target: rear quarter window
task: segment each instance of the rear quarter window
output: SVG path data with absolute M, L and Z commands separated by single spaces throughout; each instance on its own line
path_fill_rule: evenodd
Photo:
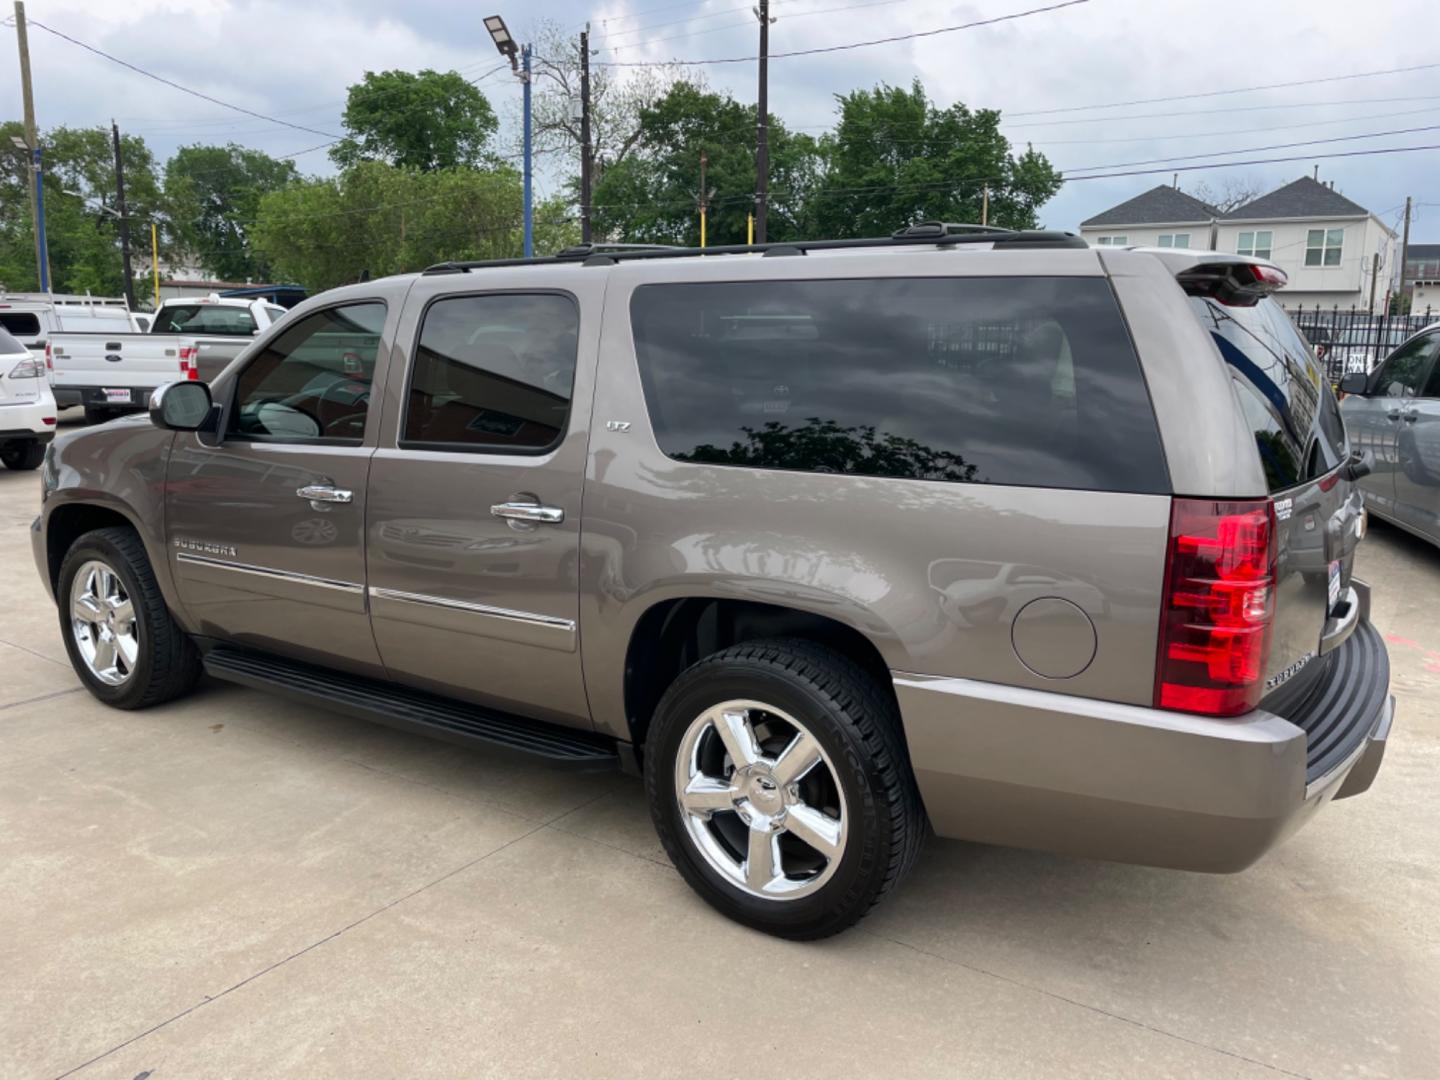
M 1270 491 L 1279 492 L 1320 476 L 1341 464 L 1348 452 L 1345 432 L 1337 403 L 1326 378 L 1304 338 L 1274 299 L 1266 298 L 1251 307 L 1225 305 L 1207 297 L 1191 297 L 1192 311 L 1209 333 L 1230 370 L 1240 407 L 1252 430 Z
M 651 423 L 663 453 L 678 461 L 758 468 L 957 482 L 1156 493 L 1169 492 L 1168 476 L 1143 375 L 1108 282 L 1098 278 L 884 278 L 844 280 L 645 285 L 637 288 L 630 303 L 636 350 Z
M 38 318 L 35 314 L 22 312 L 0 314 L 0 328 L 12 335 L 19 337 L 32 338 L 40 334 L 40 324 Z

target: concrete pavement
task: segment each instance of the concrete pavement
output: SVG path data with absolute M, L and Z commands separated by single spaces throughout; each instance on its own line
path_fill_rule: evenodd
M 0 472 L 0 1023 L 0 1077 L 436 1076 L 763 1077 L 1435 1077 L 1440 1069 L 1440 552 L 1378 524 L 1360 552 L 1360 574 L 1376 585 L 1374 620 L 1390 641 L 1399 714 L 1385 764 L 1371 793 L 1331 807 L 1258 867 L 1230 878 L 1191 875 L 931 840 L 912 879 L 856 930 L 815 945 L 780 943 L 724 921 L 694 897 L 667 863 L 651 830 L 639 784 L 617 775 L 574 775 L 511 756 L 465 751 L 215 683 L 186 701 L 139 714 L 106 710 L 82 690 L 66 661 L 54 610 L 32 570 L 26 530 L 38 503 L 38 475 Z

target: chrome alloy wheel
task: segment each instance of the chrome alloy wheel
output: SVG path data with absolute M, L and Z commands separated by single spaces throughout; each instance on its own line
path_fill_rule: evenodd
M 837 869 L 847 841 L 848 821 L 844 797 L 834 765 L 812 733 L 790 715 L 773 706 L 750 700 L 731 700 L 713 706 L 691 722 L 680 743 L 675 766 L 675 791 L 684 825 L 697 850 L 714 871 L 748 895 L 771 900 L 799 899 L 821 889 Z
M 116 572 L 107 564 L 98 560 L 89 560 L 82 565 L 72 580 L 70 595 L 71 631 L 78 651 L 92 674 L 103 683 L 114 686 L 122 685 L 133 673 L 139 657 L 139 630 L 132 602 Z

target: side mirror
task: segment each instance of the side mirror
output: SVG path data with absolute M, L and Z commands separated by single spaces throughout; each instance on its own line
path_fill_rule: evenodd
M 1342 474 L 1346 480 L 1354 482 L 1371 473 L 1373 460 L 1370 451 L 1354 451 L 1343 467 Z
M 1368 376 L 1362 372 L 1350 372 L 1343 375 L 1338 385 L 1338 389 L 1342 394 L 1349 395 L 1366 396 L 1368 389 Z
M 166 383 L 152 392 L 149 402 L 149 415 L 152 423 L 159 428 L 178 431 L 195 431 L 201 428 L 210 416 L 212 405 L 211 394 L 207 383 L 191 380 Z

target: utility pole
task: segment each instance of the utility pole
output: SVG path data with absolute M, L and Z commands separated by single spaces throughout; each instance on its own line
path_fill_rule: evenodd
M 1408 251 L 1411 219 L 1412 213 L 1412 197 L 1407 196 L 1405 205 L 1403 233 L 1400 255 L 1400 289 L 1402 296 L 1405 290 L 1406 276 L 1406 266 L 1408 259 Z
M 1372 278 L 1369 301 L 1369 310 L 1371 314 L 1375 314 L 1375 297 L 1380 267 L 1380 256 L 1378 251 L 1372 254 Z
M 580 36 L 581 83 L 581 238 L 583 243 L 590 243 L 592 238 L 592 213 L 591 204 L 592 182 L 591 109 L 589 52 L 589 23 Z
M 700 180 L 699 203 L 700 233 L 700 247 L 705 249 L 707 242 L 707 216 L 708 204 L 706 180 L 706 171 L 708 160 L 706 153 L 702 150 L 700 156 Z
M 523 120 L 524 124 L 523 143 L 523 254 L 525 258 L 532 258 L 534 253 L 533 236 L 532 170 L 532 107 L 531 46 L 527 44 L 521 48 L 523 93 Z
M 116 185 L 116 195 L 117 219 L 122 259 L 124 294 L 128 306 L 132 311 L 136 306 L 129 238 L 129 222 L 125 199 L 122 149 L 118 125 L 112 118 L 112 136 Z
M 982 205 L 981 226 L 988 226 L 988 213 L 989 195 L 988 184 L 983 188 L 982 201 Z
M 769 15 L 769 0 L 759 0 L 757 8 L 753 9 L 760 23 L 757 121 L 755 242 L 762 244 L 766 242 L 767 235 L 768 169 L 769 164 L 768 145 L 768 28 L 772 21 Z
M 17 0 L 14 5 L 23 100 L 23 117 L 26 147 L 30 155 L 28 174 L 38 283 L 42 292 L 49 292 L 48 247 L 45 240 L 42 181 L 41 153 L 35 119 L 33 92 L 28 47 L 28 35 L 24 3 Z

